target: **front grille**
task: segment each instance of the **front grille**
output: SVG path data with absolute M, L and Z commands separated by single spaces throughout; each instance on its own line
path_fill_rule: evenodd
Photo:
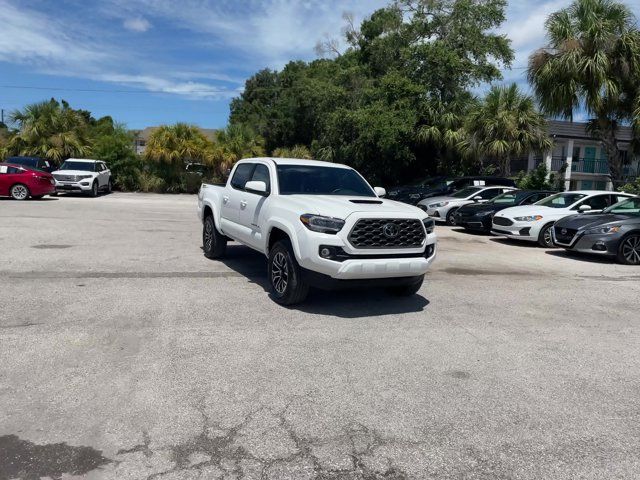
M 492 222 L 496 225 L 506 226 L 510 226 L 513 225 L 513 221 L 507 218 L 501 217 L 494 217 Z
M 556 239 L 559 243 L 569 245 L 573 240 L 577 232 L 577 229 L 570 229 L 559 227 L 554 227 L 554 233 Z
M 56 180 L 61 181 L 77 182 L 77 176 L 73 175 L 67 175 L 55 174 L 54 176 Z
M 356 248 L 417 248 L 421 247 L 425 240 L 426 236 L 424 227 L 421 220 L 413 219 L 361 219 L 355 224 L 348 237 L 350 244 Z

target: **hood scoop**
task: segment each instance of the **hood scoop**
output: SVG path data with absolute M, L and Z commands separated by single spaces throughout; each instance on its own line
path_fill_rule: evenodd
M 349 201 L 356 204 L 371 204 L 369 205 L 383 204 L 383 202 L 379 200 L 357 200 L 353 199 Z

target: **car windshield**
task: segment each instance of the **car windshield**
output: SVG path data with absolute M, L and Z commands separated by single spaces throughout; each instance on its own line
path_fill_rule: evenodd
M 411 185 L 416 187 L 421 186 L 430 187 L 434 187 L 442 185 L 445 185 L 445 180 L 441 177 L 429 177 Z
M 505 205 L 516 205 L 518 200 L 518 196 L 516 192 L 508 192 L 500 195 L 495 198 L 490 202 L 494 204 Z
M 603 211 L 603 213 L 612 214 L 619 214 L 636 216 L 640 216 L 640 197 L 637 197 L 624 200 L 611 206 Z
M 314 165 L 278 165 L 277 170 L 279 185 L 279 191 L 281 195 L 303 194 L 308 195 L 331 195 L 375 197 L 375 193 L 360 175 L 352 169 L 347 168 L 312 166 Z
M 61 165 L 60 170 L 75 170 L 93 172 L 95 171 L 95 163 L 89 162 L 66 161 Z
M 568 208 L 576 202 L 586 196 L 585 194 L 575 193 L 560 193 L 546 198 L 534 204 L 553 208 Z
M 483 187 L 467 187 L 451 195 L 451 197 L 456 198 L 464 199 L 469 197 L 475 193 L 480 191 Z

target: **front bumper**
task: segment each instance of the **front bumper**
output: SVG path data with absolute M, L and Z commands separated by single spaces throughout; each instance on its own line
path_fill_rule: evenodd
M 620 239 L 620 235 L 616 234 L 596 234 L 586 235 L 580 232 L 576 234 L 574 238 L 568 243 L 559 242 L 556 237 L 555 229 L 552 229 L 552 233 L 554 244 L 567 250 L 576 252 L 594 254 L 608 256 L 615 256 L 617 253 Z
M 481 216 L 479 215 L 465 216 L 459 213 L 455 216 L 457 225 L 468 229 L 475 230 L 490 231 L 492 227 L 492 215 L 485 215 Z
M 79 182 L 75 182 L 57 181 L 56 179 L 55 189 L 58 191 L 78 191 L 87 192 L 92 190 L 92 181 L 88 180 L 84 180 Z
M 437 255 L 437 238 L 435 233 L 427 234 L 422 246 L 414 248 L 355 249 L 348 241 L 348 234 L 356 221 L 367 216 L 356 219 L 349 219 L 342 231 L 335 235 L 322 234 L 308 231 L 302 224 L 296 231 L 296 255 L 298 262 L 302 268 L 340 280 L 374 279 L 412 277 L 422 276 L 427 272 Z M 321 246 L 340 247 L 349 257 L 343 260 L 338 261 L 322 258 L 319 253 Z M 410 216 L 398 216 L 398 218 L 410 218 Z
M 538 225 L 531 222 L 514 222 L 513 225 L 507 226 L 492 224 L 491 229 L 491 233 L 508 238 L 535 242 L 538 241 L 539 233 L 542 225 Z
M 446 216 L 449 210 L 448 208 L 444 207 L 441 207 L 437 208 L 428 208 L 425 210 L 428 216 L 434 220 L 440 222 L 445 222 L 446 220 Z

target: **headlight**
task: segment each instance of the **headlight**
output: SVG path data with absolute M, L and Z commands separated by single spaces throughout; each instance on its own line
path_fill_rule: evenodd
M 311 214 L 305 214 L 300 216 L 300 221 L 310 230 L 317 232 L 324 233 L 335 234 L 343 228 L 345 221 L 337 218 L 320 216 Z
M 420 199 L 421 197 L 421 195 L 419 194 L 410 194 L 409 197 L 411 199 Z
M 429 208 L 438 208 L 443 207 L 449 204 L 449 202 L 441 202 L 437 203 L 429 205 Z
M 428 208 L 429 207 L 423 204 L 418 204 L 417 207 L 421 209 L 426 212 L 427 212 Z
M 81 180 L 91 178 L 92 178 L 92 175 L 81 175 L 76 177 L 78 178 L 76 179 Z
M 514 217 L 514 220 L 524 222 L 532 222 L 541 220 L 543 217 L 539 215 L 534 215 L 536 216 L 530 216 Z
M 435 228 L 435 221 L 429 218 L 426 218 L 422 220 L 425 227 L 427 234 L 430 234 L 434 232 Z
M 614 226 L 598 227 L 597 228 L 589 229 L 584 232 L 586 235 L 597 234 L 611 234 L 619 232 L 621 228 L 621 226 L 617 225 Z

